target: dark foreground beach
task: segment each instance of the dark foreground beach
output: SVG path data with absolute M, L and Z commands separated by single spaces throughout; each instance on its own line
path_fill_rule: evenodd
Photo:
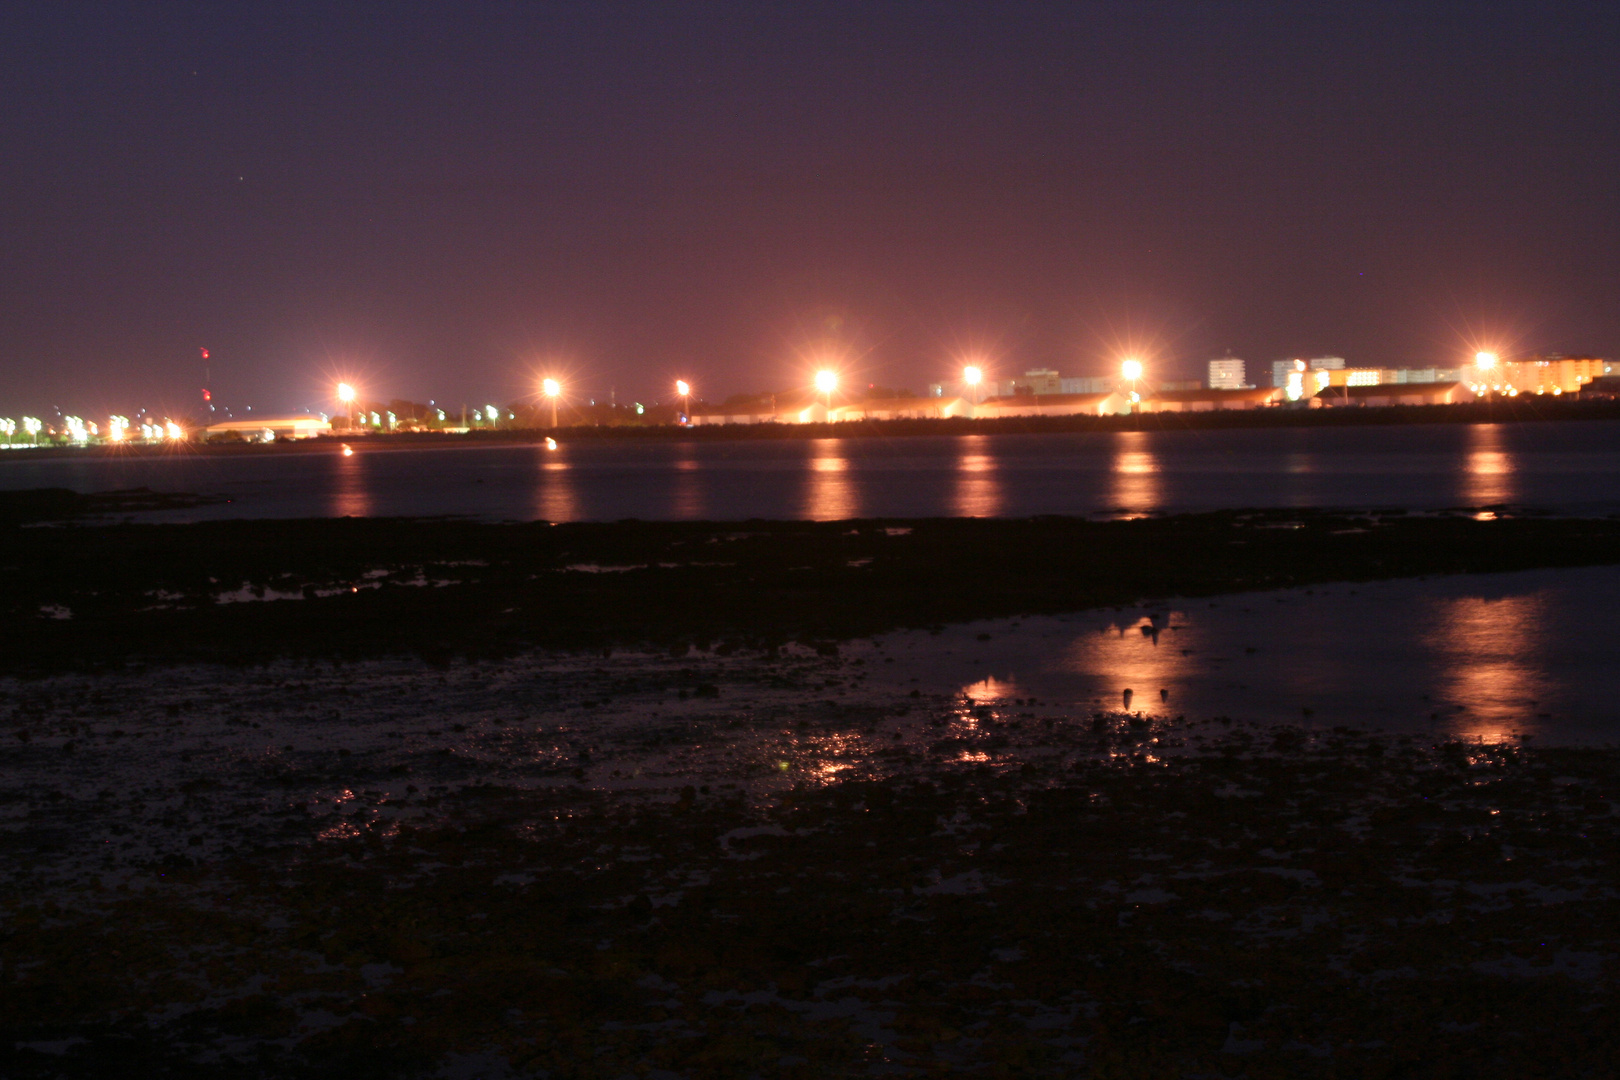
M 1620 1051 L 1613 990 L 1620 947 L 1612 868 L 1620 835 L 1620 753 L 1250 722 L 1243 717 L 1148 715 L 1069 701 L 970 697 L 871 673 L 911 662 L 883 635 L 904 628 L 1308 583 L 1620 562 L 1620 522 L 1454 515 L 1226 514 L 1115 522 L 1065 520 L 486 526 L 452 522 L 324 521 L 183 526 L 51 525 L 121 508 L 61 495 L 12 498 L 0 546 L 7 617 L 5 749 L 0 754 L 0 1074 L 8 1076 L 1122 1076 L 1604 1076 Z

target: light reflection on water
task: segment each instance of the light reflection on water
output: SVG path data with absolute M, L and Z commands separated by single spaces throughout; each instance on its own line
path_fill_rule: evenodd
M 1546 742 L 1620 742 L 1620 666 L 1613 663 L 1620 614 L 1620 567 L 1596 567 L 1331 586 L 1183 601 L 1159 607 L 953 626 L 940 637 L 908 632 L 885 639 L 898 662 L 883 669 L 893 679 L 924 673 L 926 681 L 951 686 L 973 705 L 1010 705 L 1023 697 L 1080 709 L 1118 709 L 1131 689 L 1130 710 L 1154 716 L 1205 719 L 1218 716 L 1320 727 L 1349 726 L 1491 741 L 1527 736 Z
M 1111 473 L 1112 477 L 1109 505 L 1130 516 L 1138 516 L 1159 509 L 1163 501 L 1158 476 L 1160 466 L 1147 433 L 1137 431 L 1116 433 Z
M 837 520 L 859 516 L 861 504 L 857 485 L 851 476 L 851 463 L 845 452 L 844 440 L 832 439 L 816 439 L 811 442 L 811 456 L 808 461 L 808 482 L 803 517 L 813 520 Z
M 988 676 L 983 679 L 969 684 L 962 689 L 963 696 L 975 703 L 992 703 L 1013 696 L 1017 688 L 1015 683 L 998 679 L 993 676 Z
M 327 514 L 333 517 L 365 517 L 371 514 L 371 496 L 366 474 L 368 455 L 360 453 L 348 454 L 332 455 L 334 482 L 331 489 L 331 502 Z
M 965 517 L 995 517 L 1000 513 L 1003 501 L 1001 482 L 997 474 L 997 461 L 991 451 L 987 435 L 969 435 L 960 440 L 954 506 L 954 514 Z
M 1131 707 L 1138 709 L 1168 708 L 1162 693 L 1185 682 L 1192 668 L 1190 661 L 1192 650 L 1182 647 L 1181 637 L 1190 627 L 1186 612 L 1173 610 L 1158 619 L 1158 624 L 1149 616 L 1135 622 L 1120 621 L 1109 625 L 1096 634 L 1081 636 L 1070 644 L 1062 663 L 1073 671 L 1109 671 L 1118 683 L 1116 700 L 1123 702 L 1125 691 L 1131 691 Z
M 222 494 L 231 501 L 140 516 L 145 520 L 177 521 L 227 517 L 302 517 L 349 513 L 392 516 L 453 514 L 495 520 L 541 517 L 551 520 L 804 518 L 1070 514 L 1127 515 L 1250 507 L 1403 507 L 1416 510 L 1511 504 L 1574 514 L 1620 513 L 1620 420 L 1570 423 L 1164 431 L 1146 430 L 1061 434 L 983 434 L 889 438 L 705 440 L 563 439 L 558 449 L 452 442 L 424 446 L 356 440 L 354 457 L 340 463 L 337 445 L 321 444 L 243 453 L 34 457 L 24 452 L 0 454 L 0 489 L 63 487 L 82 492 L 135 488 Z
M 1558 695 L 1562 687 L 1547 678 L 1551 658 L 1545 655 L 1544 642 L 1554 631 L 1548 627 L 1550 600 L 1544 591 L 1496 598 L 1458 597 L 1437 601 L 1431 612 L 1432 623 L 1427 642 L 1434 654 L 1444 700 L 1458 707 L 1462 733 L 1495 742 L 1521 727 L 1526 717 L 1542 712 L 1541 699 Z
M 569 463 L 559 452 L 538 447 L 538 480 L 536 486 L 536 501 L 533 515 L 536 519 L 553 522 L 577 520 L 581 515 L 578 494 L 575 489 L 575 480 Z
M 705 515 L 706 503 L 702 478 L 696 474 L 703 466 L 692 457 L 683 457 L 674 462 L 675 473 L 672 494 L 672 515 L 678 519 L 702 519 Z
M 1512 503 L 1522 497 L 1516 486 L 1514 455 L 1506 445 L 1503 424 L 1469 426 L 1461 503 L 1476 506 Z

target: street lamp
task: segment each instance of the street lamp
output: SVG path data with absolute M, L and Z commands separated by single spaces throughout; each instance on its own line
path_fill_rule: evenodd
M 348 416 L 348 426 L 352 429 L 354 425 L 353 418 L 353 404 L 357 395 L 353 386 L 345 382 L 340 382 L 337 386 L 337 395 L 340 401 L 344 403 Z
M 969 388 L 969 396 L 974 405 L 978 403 L 977 395 L 979 386 L 983 379 L 983 373 L 980 367 L 971 365 L 964 368 L 963 373 L 963 381 Z
M 1140 399 L 1137 383 L 1142 377 L 1144 368 L 1140 360 L 1133 357 L 1122 360 L 1121 368 L 1122 378 L 1131 384 L 1130 400 L 1132 413 L 1136 411 L 1136 406 Z
M 551 419 L 551 428 L 555 429 L 558 425 L 558 399 L 561 389 L 560 384 L 555 378 L 545 378 L 542 383 L 542 389 L 545 396 L 550 399 Z
M 689 406 L 689 398 L 691 390 L 690 384 L 684 380 L 677 380 L 675 384 L 675 388 L 678 395 L 682 400 L 682 417 L 689 422 L 690 413 Z
M 814 381 L 815 388 L 825 396 L 827 415 L 827 419 L 830 420 L 831 396 L 838 384 L 838 376 L 836 372 L 829 369 L 822 369 L 815 374 Z

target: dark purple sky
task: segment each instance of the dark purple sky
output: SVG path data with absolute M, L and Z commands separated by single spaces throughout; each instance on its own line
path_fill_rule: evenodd
M 190 407 L 200 385 L 199 346 L 214 350 L 214 387 L 224 402 L 276 409 L 323 402 L 332 375 L 354 373 L 375 396 L 506 401 L 531 393 L 539 371 L 560 369 L 579 392 L 651 399 L 684 374 L 712 395 L 799 384 L 815 351 L 843 352 L 855 377 L 921 389 L 969 349 L 986 349 L 1000 373 L 1043 364 L 1074 374 L 1103 374 L 1124 347 L 1141 348 L 1161 371 L 1187 371 L 1228 348 L 1257 367 L 1284 356 L 1335 353 L 1366 364 L 1449 363 L 1484 339 L 1505 349 L 1620 350 L 1620 4 L 935 3 L 128 5 L 2 4 L 0 15 L 0 415 Z

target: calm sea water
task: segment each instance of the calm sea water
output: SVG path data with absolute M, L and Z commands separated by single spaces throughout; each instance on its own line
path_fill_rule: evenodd
M 984 516 L 1137 514 L 1242 507 L 1402 507 L 1418 510 L 1503 504 L 1580 515 L 1620 513 L 1620 420 L 1512 425 L 1419 425 L 1391 427 L 694 442 L 619 440 L 566 442 L 554 451 L 535 446 L 460 446 L 390 449 L 359 444 L 349 457 L 332 445 L 301 452 L 230 456 L 176 454 L 157 458 L 32 458 L 27 451 L 0 454 L 0 490 L 55 486 L 86 492 L 135 487 L 226 495 L 231 503 L 160 515 L 167 520 L 331 516 L 459 515 L 490 520 L 745 519 L 838 519 L 859 516 Z

